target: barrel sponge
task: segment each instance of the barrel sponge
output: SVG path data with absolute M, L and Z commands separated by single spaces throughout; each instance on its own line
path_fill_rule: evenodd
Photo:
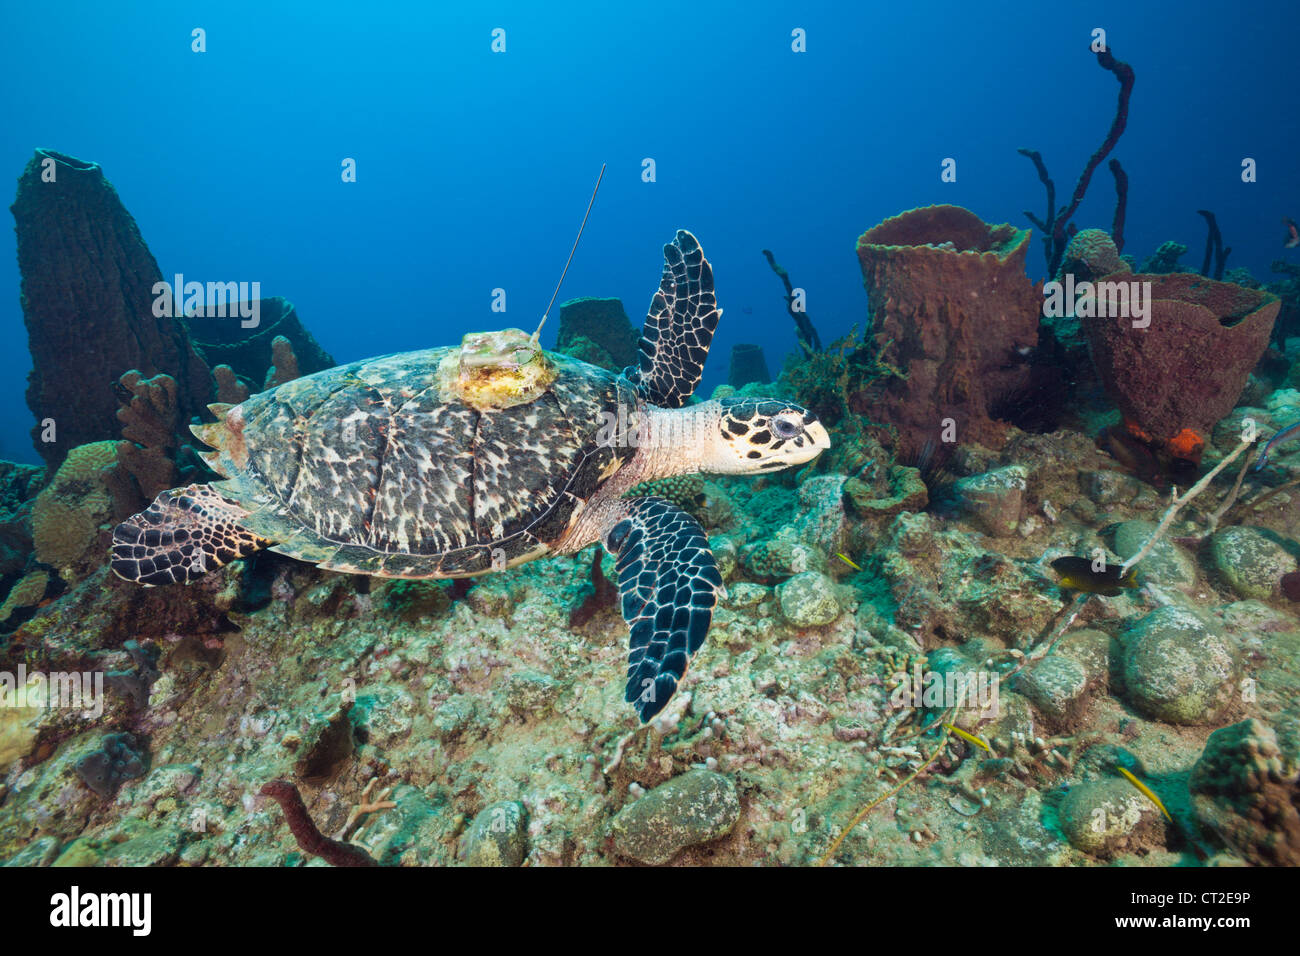
M 1006 224 L 992 226 L 961 206 L 940 205 L 910 210 L 870 229 L 858 239 L 857 252 L 871 313 L 871 340 L 881 365 L 904 373 L 876 383 L 864 393 L 849 395 L 852 409 L 894 428 L 902 451 L 919 453 L 928 441 L 937 442 L 942 420 L 955 419 L 961 441 L 1000 447 L 1007 427 L 990 416 L 1000 397 L 1028 385 L 1029 367 L 1017 358 L 1037 345 L 1042 296 L 1024 272 L 1030 233 Z
M 1235 407 L 1252 371 L 1266 349 L 1281 302 L 1275 295 L 1187 273 L 1127 274 L 1115 277 L 1118 282 L 1150 284 L 1149 314 L 1143 322 L 1124 317 L 1093 317 L 1080 319 L 1105 390 L 1133 428 L 1167 448 L 1188 429 L 1203 437 Z
M 113 519 L 113 499 L 108 482 L 108 472 L 118 464 L 119 441 L 106 440 L 78 446 L 70 452 L 50 483 L 35 499 L 32 510 L 33 538 L 37 559 L 65 573 L 70 570 L 75 573 L 83 569 L 97 544 L 100 526 Z

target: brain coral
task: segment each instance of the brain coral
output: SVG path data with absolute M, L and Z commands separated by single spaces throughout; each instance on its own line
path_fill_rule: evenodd
M 106 472 L 117 465 L 119 441 L 101 441 L 79 446 L 70 452 L 50 483 L 36 498 L 32 510 L 33 536 L 37 559 L 60 570 L 62 576 L 75 578 L 103 556 L 90 554 L 96 549 L 100 525 L 113 519 L 113 500 L 108 485 Z
M 1071 240 L 1065 251 L 1058 278 L 1070 273 L 1074 275 L 1077 281 L 1088 281 L 1119 271 L 1131 272 L 1129 265 L 1121 259 L 1117 247 L 1109 234 L 1100 229 L 1087 229 L 1079 232 Z

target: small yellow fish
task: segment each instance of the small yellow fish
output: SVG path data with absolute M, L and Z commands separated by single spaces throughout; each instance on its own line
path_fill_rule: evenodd
M 952 724 L 944 724 L 945 727 L 965 740 L 982 748 L 989 753 L 993 753 L 991 747 L 983 740 L 959 728 Z
M 1147 797 L 1159 808 L 1166 818 L 1172 822 L 1172 818 L 1165 806 L 1156 794 L 1148 787 L 1140 781 L 1129 771 L 1122 767 L 1118 767 L 1119 772 L 1125 776 L 1129 781 L 1136 788 Z
M 861 567 L 843 554 L 838 552 L 834 555 L 849 566 L 858 571 L 862 571 Z

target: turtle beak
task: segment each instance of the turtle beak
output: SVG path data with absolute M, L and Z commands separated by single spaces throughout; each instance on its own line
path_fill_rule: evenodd
M 814 421 L 806 426 L 806 433 L 813 443 L 813 447 L 817 453 L 827 450 L 831 447 L 831 443 L 828 433 L 823 425 L 818 421 Z

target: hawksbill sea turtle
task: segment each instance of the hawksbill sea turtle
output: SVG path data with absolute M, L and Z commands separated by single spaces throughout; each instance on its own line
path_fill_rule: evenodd
M 599 541 L 615 559 L 623 614 L 631 634 L 625 698 L 646 722 L 666 706 L 707 634 L 723 583 L 701 525 L 674 504 L 658 497 L 624 497 L 636 484 L 673 475 L 766 473 L 809 461 L 831 445 L 826 430 L 809 410 L 785 401 L 733 397 L 687 404 L 699 381 L 719 316 L 711 267 L 695 237 L 682 229 L 664 249 L 665 265 L 640 338 L 638 363 L 619 374 L 543 349 L 522 330 L 467 335 L 461 345 L 358 361 L 297 379 L 238 404 L 209 406 L 219 421 L 192 429 L 213 450 L 202 457 L 224 480 L 167 491 L 114 530 L 111 567 L 121 578 L 146 585 L 190 583 L 206 572 L 265 548 L 333 571 L 412 579 L 468 577 L 508 568 L 546 555 L 572 553 Z

